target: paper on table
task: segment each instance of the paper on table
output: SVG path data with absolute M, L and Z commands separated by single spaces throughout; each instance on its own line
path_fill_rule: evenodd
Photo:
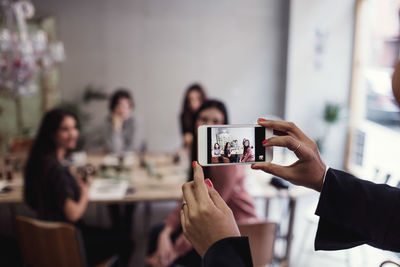
M 116 154 L 110 154 L 105 156 L 103 160 L 103 164 L 108 165 L 115 166 L 121 164 L 120 159 L 122 156 L 122 164 L 125 165 L 132 165 L 135 161 L 136 156 L 135 153 L 131 152 L 126 152 L 120 155 Z
M 90 187 L 89 195 L 89 199 L 92 200 L 116 200 L 124 198 L 128 187 L 128 181 L 124 180 L 104 179 L 97 179 L 92 182 L 92 183 Z

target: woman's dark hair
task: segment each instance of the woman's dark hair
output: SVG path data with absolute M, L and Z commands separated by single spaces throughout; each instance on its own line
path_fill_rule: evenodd
M 131 105 L 132 109 L 134 108 L 134 103 L 133 98 L 127 89 L 123 88 L 119 88 L 113 93 L 110 99 L 109 108 L 112 113 L 118 104 L 119 100 L 124 98 L 129 100 Z
M 217 143 L 214 144 L 214 150 L 216 145 L 218 146 L 218 149 L 220 149 L 220 145 Z
M 243 153 L 243 158 L 247 153 L 247 151 L 250 146 L 250 141 L 247 139 L 243 139 L 243 148 L 244 146 Z M 248 142 L 248 146 L 245 145 L 246 141 Z
M 184 98 L 182 110 L 181 114 L 182 132 L 184 133 L 193 128 L 194 121 L 195 121 L 193 117 L 194 117 L 195 113 L 192 112 L 190 108 L 189 101 L 189 94 L 194 91 L 197 91 L 200 95 L 203 104 L 207 97 L 205 91 L 201 85 L 196 83 L 191 85 L 186 89 L 186 90 Z
M 225 106 L 221 101 L 215 100 L 206 100 L 195 114 L 194 117 L 194 119 L 193 132 L 196 133 L 197 129 L 195 129 L 195 125 L 199 115 L 202 111 L 207 109 L 214 108 L 219 110 L 224 116 L 224 120 L 223 124 L 229 124 L 229 122 L 227 110 Z
M 24 177 L 25 181 L 25 192 L 24 190 L 25 201 L 33 208 L 37 207 L 36 199 L 30 189 L 34 187 L 37 183 L 39 178 L 40 172 L 44 170 L 40 163 L 45 156 L 52 156 L 56 157 L 56 147 L 55 136 L 59 128 L 61 123 L 65 117 L 69 116 L 74 118 L 79 129 L 79 123 L 77 117 L 72 113 L 66 110 L 57 108 L 47 112 L 43 118 L 38 132 L 33 145 L 30 151 L 28 159 L 26 164 Z
M 228 145 L 230 145 L 229 141 L 228 143 L 227 141 L 224 148 L 224 152 L 225 151 L 228 149 Z

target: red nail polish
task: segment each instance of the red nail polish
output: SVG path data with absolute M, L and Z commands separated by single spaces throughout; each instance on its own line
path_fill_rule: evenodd
M 210 179 L 206 178 L 208 179 L 205 179 L 205 183 L 210 187 L 211 187 L 212 189 L 213 185 Z
M 259 122 L 263 122 L 267 121 L 267 120 L 263 118 L 259 118 L 258 120 Z
M 266 139 L 262 141 L 262 143 L 263 145 L 267 143 L 268 143 L 268 139 Z
M 253 164 L 252 169 L 259 170 L 261 168 L 259 166 L 255 165 L 254 166 Z
M 196 161 L 193 161 L 192 164 L 193 169 L 194 168 L 196 164 Z

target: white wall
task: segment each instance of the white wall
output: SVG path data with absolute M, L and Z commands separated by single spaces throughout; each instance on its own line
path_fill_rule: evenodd
M 80 97 L 82 89 L 89 83 L 105 87 L 109 92 L 118 85 L 132 88 L 136 99 L 137 111 L 144 120 L 143 127 L 147 135 L 149 150 L 172 151 L 181 145 L 178 120 L 184 88 L 193 81 L 201 82 L 212 97 L 222 99 L 227 103 L 232 123 L 253 123 L 261 114 L 274 114 L 283 117 L 285 78 L 288 0 L 221 0 L 217 1 L 209 0 L 95 0 L 75 1 L 53 0 L 33 0 L 39 13 L 56 15 L 59 27 L 59 38 L 65 43 L 67 60 L 61 67 L 61 85 L 63 98 L 67 100 L 75 100 Z M 99 123 L 106 114 L 106 103 L 96 103 L 87 108 L 95 116 L 93 124 Z
M 322 122 L 323 110 L 326 102 L 335 102 L 341 104 L 346 108 L 348 103 L 351 73 L 351 60 L 353 44 L 354 12 L 355 0 L 292 0 L 290 7 L 290 18 L 287 81 L 285 119 L 295 122 L 304 131 L 313 138 L 317 138 L 324 134 L 324 127 Z M 331 166 L 341 168 L 344 161 L 347 125 L 347 121 L 344 117 L 341 122 L 334 126 L 327 139 L 324 156 L 327 163 Z M 317 29 L 327 32 L 325 46 L 325 52 L 321 57 L 315 52 L 316 38 L 315 32 Z M 322 66 L 319 70 L 315 65 L 315 60 L 320 60 Z

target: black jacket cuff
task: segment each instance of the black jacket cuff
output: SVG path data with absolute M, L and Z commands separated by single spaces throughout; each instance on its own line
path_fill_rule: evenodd
M 229 237 L 220 240 L 214 243 L 207 251 L 203 259 L 203 267 L 226 267 L 230 266 L 245 267 L 253 267 L 248 237 Z

